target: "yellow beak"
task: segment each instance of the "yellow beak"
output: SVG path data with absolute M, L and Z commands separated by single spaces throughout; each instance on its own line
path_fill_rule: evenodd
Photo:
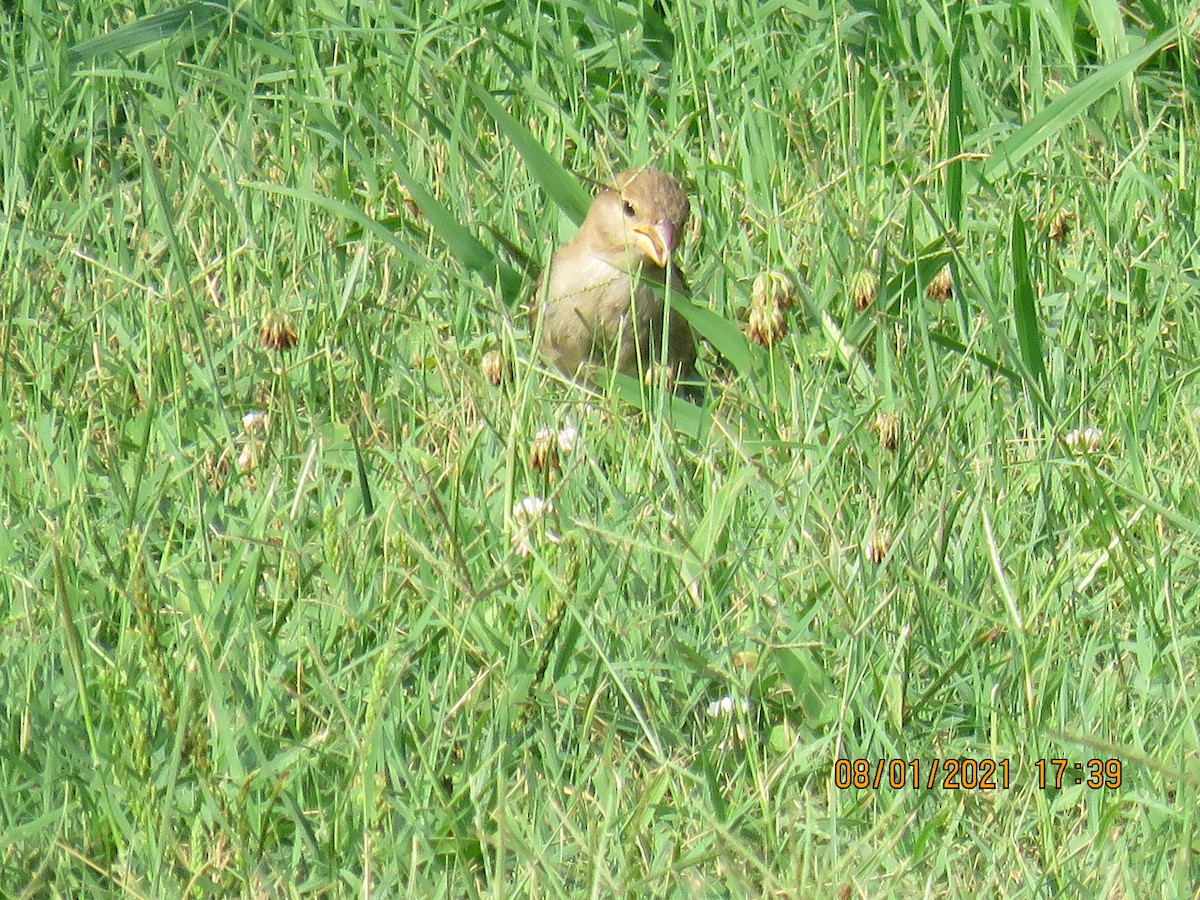
M 676 242 L 676 236 L 674 227 L 670 221 L 664 218 L 651 225 L 643 225 L 635 226 L 632 231 L 647 257 L 653 261 L 661 268 L 666 268 L 675 248 Z

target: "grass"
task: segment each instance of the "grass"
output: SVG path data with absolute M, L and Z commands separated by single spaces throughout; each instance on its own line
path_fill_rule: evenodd
M 1197 100 L 1194 11 L 1174 4 L 1013 4 L 525 2 L 324 5 L 187 3 L 169 11 L 94 0 L 72 6 L 11 2 L 0 16 L 0 285 L 0 392 L 0 891 L 15 896 L 1192 896 L 1200 877 L 1196 807 L 1200 502 L 1197 486 Z M 592 398 L 532 365 L 522 300 L 556 242 L 570 235 L 595 182 L 648 162 L 682 176 L 696 211 L 681 260 L 698 297 L 710 392 L 699 407 L 623 384 Z M 786 335 L 764 350 L 742 336 L 755 278 L 778 271 L 799 287 Z M 1006 761 L 1009 785 L 991 790 L 912 786 L 910 773 L 949 759 Z M 841 787 L 842 760 L 908 761 L 906 787 Z M 1120 786 L 1055 785 L 1053 759 L 1120 761 Z M 577 432 L 539 466 L 530 454 L 539 430 Z M 480 363 L 498 348 L 512 377 L 493 388 Z M 540 517 L 515 509 L 529 496 L 550 501 Z M 950 293 L 925 288 L 948 265 Z

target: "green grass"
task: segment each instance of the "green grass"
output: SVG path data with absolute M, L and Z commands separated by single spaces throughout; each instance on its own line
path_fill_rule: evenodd
M 52 5 L 17 1 L 0 14 L 0 712 L 0 893 L 16 896 L 523 896 L 1191 897 L 1200 878 L 1198 672 L 1200 601 L 1198 152 L 1195 14 L 1180 4 L 674 3 L 553 0 L 422 4 L 184 4 L 165 10 L 103 1 Z M 649 161 L 682 177 L 696 212 L 682 256 L 697 299 L 710 391 L 699 408 L 623 384 L 592 398 L 532 365 L 522 300 L 598 181 Z M 991 790 L 837 787 L 838 759 L 937 761 L 1007 760 L 1009 786 Z M 754 279 L 782 271 L 800 288 L 787 335 L 766 351 L 742 338 Z M 1120 787 L 1038 786 L 1037 760 L 1120 760 Z M 554 469 L 530 465 L 536 433 L 571 426 L 579 432 Z M 554 504 L 519 555 L 516 505 L 529 496 Z M 513 378 L 493 388 L 479 366 L 488 350 L 503 351 Z M 947 264 L 955 287 L 942 303 L 925 286 Z M 852 293 L 868 269 L 878 287 L 862 311 Z M 296 345 L 271 350 L 263 324 Z

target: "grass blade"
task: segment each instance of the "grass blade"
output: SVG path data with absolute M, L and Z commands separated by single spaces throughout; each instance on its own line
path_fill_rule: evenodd
M 957 228 L 961 225 L 963 200 L 963 163 L 961 159 L 963 122 L 963 96 L 961 54 L 964 32 L 963 21 L 964 17 L 961 13 L 956 27 L 954 45 L 949 62 L 949 81 L 948 106 L 945 123 L 945 158 L 951 161 L 946 166 L 945 178 L 948 221 Z
M 1020 209 L 1014 207 L 1011 234 L 1011 246 L 1014 283 L 1013 296 L 1013 305 L 1019 351 L 1028 373 L 1032 375 L 1042 390 L 1047 386 L 1048 380 L 1044 362 L 1042 334 L 1038 319 L 1036 297 L 1031 275 L 1024 221 Z

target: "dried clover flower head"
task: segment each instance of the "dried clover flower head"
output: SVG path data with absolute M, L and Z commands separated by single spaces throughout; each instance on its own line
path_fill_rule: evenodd
M 760 346 L 769 347 L 787 334 L 786 311 L 796 304 L 795 286 L 789 277 L 779 272 L 769 271 L 758 276 L 754 281 L 746 331 L 749 339 Z
M 242 423 L 244 431 L 248 434 L 252 434 L 265 428 L 268 423 L 268 418 L 267 413 L 262 410 L 256 409 L 251 409 L 244 414 L 242 418 Z
M 866 267 L 856 273 L 851 283 L 851 295 L 857 310 L 863 311 L 873 305 L 879 285 L 879 278 L 873 269 Z
M 531 470 L 551 472 L 559 468 L 561 457 L 567 455 L 573 450 L 578 434 L 577 429 L 571 426 L 558 430 L 542 429 L 537 432 L 530 446 L 528 463 Z
M 559 468 L 559 463 L 557 447 L 552 435 L 547 429 L 542 429 L 535 436 L 531 443 L 528 458 L 528 467 L 534 471 L 553 471 Z
M 929 298 L 939 302 L 944 302 L 951 297 L 953 285 L 952 273 L 949 264 L 945 264 L 927 284 L 926 293 Z
M 486 380 L 494 386 L 499 386 L 504 382 L 510 382 L 512 378 L 512 372 L 502 352 L 498 349 L 493 349 L 484 354 L 481 360 L 481 370 Z
M 865 545 L 865 552 L 867 557 L 872 563 L 879 564 L 883 562 L 891 548 L 892 542 L 892 534 L 886 529 L 878 527 L 873 527 Z
M 258 439 L 251 439 L 245 443 L 241 449 L 237 458 L 237 468 L 243 472 L 249 472 L 257 467 L 265 451 L 264 442 Z
M 284 351 L 292 349 L 297 341 L 297 333 L 289 315 L 281 310 L 271 310 L 266 313 L 263 319 L 260 332 L 260 342 L 264 348 L 273 351 Z
M 786 274 L 776 271 L 767 271 L 756 277 L 752 289 L 752 305 L 756 303 L 776 305 L 786 311 L 796 307 L 798 296 L 794 282 Z
M 901 429 L 901 418 L 897 413 L 881 412 L 877 415 L 873 428 L 877 434 L 881 445 L 888 451 L 894 451 L 898 446 Z
M 787 331 L 787 325 L 783 310 L 776 306 L 758 307 L 753 305 L 750 310 L 747 326 L 747 335 L 750 340 L 763 347 L 769 347 L 786 335 Z

